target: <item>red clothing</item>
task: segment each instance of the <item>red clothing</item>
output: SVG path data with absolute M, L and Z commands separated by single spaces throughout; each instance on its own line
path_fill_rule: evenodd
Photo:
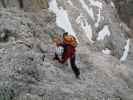
M 71 58 L 75 53 L 76 52 L 75 47 L 71 46 L 67 46 L 65 49 L 63 56 L 63 59 L 59 60 L 59 62 L 63 64 L 64 63 L 69 59 L 67 58 Z

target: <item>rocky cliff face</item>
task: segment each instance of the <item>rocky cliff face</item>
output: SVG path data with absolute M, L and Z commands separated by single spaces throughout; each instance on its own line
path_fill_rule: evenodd
M 93 50 L 96 51 L 104 52 L 105 51 L 109 51 L 111 55 L 112 55 L 123 61 L 127 60 L 124 58 L 129 54 L 127 57 L 131 56 L 129 59 L 127 58 L 129 60 L 133 61 L 132 60 L 132 47 L 130 46 L 132 43 L 132 39 L 130 39 L 128 38 L 128 34 L 130 30 L 127 25 L 122 22 L 119 18 L 119 16 L 117 13 L 117 11 L 113 1 L 106 1 L 108 0 L 102 1 L 104 0 L 99 1 L 95 1 L 87 0 L 89 1 L 81 0 L 76 1 L 70 0 L 66 1 L 56 0 L 58 1 L 51 0 L 50 6 L 50 10 L 54 12 L 56 15 L 57 16 L 56 21 L 57 25 L 70 33 L 75 34 L 79 37 L 79 41 L 83 41 L 79 43 L 89 44 L 88 45 L 88 47 Z M 64 20 L 66 21 L 62 21 L 62 19 Z M 64 28 L 67 27 L 69 28 Z
M 30 8 L 31 13 L 24 10 L 27 8 L 21 9 L 10 7 L 0 9 L 0 99 L 5 100 L 5 99 L 10 100 L 133 100 L 132 91 L 133 87 L 132 86 L 133 81 L 132 77 L 133 73 L 132 68 L 132 61 L 133 57 L 132 46 L 132 39 L 129 39 L 127 32 L 127 27 L 120 20 L 118 16 L 114 5 L 112 1 L 94 0 L 49 0 L 49 9 L 43 9 L 36 12 Z M 52 60 L 54 53 L 54 49 L 55 47 L 50 38 L 47 32 L 59 33 L 61 34 L 66 31 L 76 36 L 79 42 L 77 49 L 77 64 L 80 69 L 81 73 L 81 80 L 76 80 L 69 64 L 62 65 L 57 62 Z M 12 2 L 13 4 L 18 2 Z
M 113 0 L 115 5 L 116 5 L 117 13 L 118 11 L 119 16 L 123 22 L 125 22 L 131 29 L 130 33 L 129 31 L 129 36 L 132 37 L 133 37 L 132 31 L 133 27 L 132 28 L 133 24 L 133 1 L 131 0 Z
M 46 0 L 1 0 L 0 3 L 0 7 L 9 8 L 15 7 L 18 8 L 24 9 L 26 11 L 37 11 L 43 9 L 48 8 L 48 1 Z

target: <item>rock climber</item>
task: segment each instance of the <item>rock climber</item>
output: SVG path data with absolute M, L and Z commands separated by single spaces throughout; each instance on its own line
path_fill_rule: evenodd
M 55 54 L 55 58 L 54 56 L 53 60 L 59 60 L 59 53 L 56 52 L 59 52 L 57 51 L 62 52 L 61 55 L 63 57 L 62 55 L 64 54 L 64 50 L 67 46 L 67 44 L 63 43 L 64 42 L 59 39 L 55 41 L 56 43 L 57 48 Z M 64 39 L 64 37 L 68 35 L 68 32 L 65 32 L 63 35 L 62 39 Z M 60 50 L 63 49 L 63 52 Z M 57 41 L 58 41 L 58 42 L 57 43 Z M 60 48 L 61 47 L 63 48 Z
M 73 71 L 76 77 L 77 78 L 81 78 L 79 77 L 80 75 L 80 71 L 78 67 L 77 67 L 75 62 L 76 58 L 75 54 L 76 50 L 77 42 L 75 37 L 71 35 L 68 35 L 68 32 L 67 32 L 63 34 L 63 41 L 58 43 L 57 42 L 57 46 L 62 46 L 64 49 L 64 51 L 63 51 L 61 59 L 58 57 L 58 54 L 55 54 L 54 60 L 58 60 L 60 62 L 58 63 L 64 64 L 70 57 L 70 63 Z

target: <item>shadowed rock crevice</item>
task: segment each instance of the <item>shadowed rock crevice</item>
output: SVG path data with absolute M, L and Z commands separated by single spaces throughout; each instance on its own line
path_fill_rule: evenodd
M 2 5 L 5 9 L 7 7 L 5 1 L 6 0 L 1 0 Z
M 24 8 L 24 5 L 23 0 L 18 0 L 20 7 L 20 8 Z

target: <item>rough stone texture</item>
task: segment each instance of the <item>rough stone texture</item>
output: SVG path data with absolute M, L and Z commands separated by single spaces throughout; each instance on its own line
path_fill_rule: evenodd
M 130 39 L 130 46 L 129 55 L 126 61 L 125 62 L 126 64 L 130 64 L 131 67 L 132 65 L 133 58 L 132 60 L 133 55 L 132 51 L 133 51 L 132 43 L 133 39 L 132 40 L 133 36 L 133 1 L 131 0 L 113 0 L 117 11 L 121 20 L 125 23 L 127 24 L 125 25 L 126 24 L 121 24 L 121 28 L 125 30 L 128 34 L 128 36 Z
M 92 26 L 95 44 L 91 44 L 83 31 L 76 23 L 74 19 L 82 12 L 87 16 L 88 16 L 85 12 L 81 7 L 80 1 L 72 0 L 77 8 L 74 8 L 65 1 L 58 0 L 58 3 L 64 7 L 67 10 L 72 26 L 77 34 L 80 43 L 77 48 L 77 64 L 80 69 L 81 73 L 81 80 L 76 79 L 70 67 L 66 64 L 62 65 L 57 62 L 52 60 L 54 53 L 54 46 L 50 38 L 47 33 L 49 32 L 62 33 L 65 31 L 59 28 L 55 23 L 56 17 L 53 13 L 46 10 L 42 10 L 38 12 L 25 12 L 14 8 L 6 9 L 0 9 L 0 99 L 4 100 L 5 98 L 8 100 L 72 100 L 133 100 L 133 85 L 132 56 L 132 39 L 130 46 L 130 54 L 124 64 L 121 63 L 118 58 L 120 58 L 123 52 L 123 48 L 124 48 L 127 37 L 125 30 L 121 29 L 119 19 L 115 17 L 116 13 L 114 7 L 113 9 L 103 1 L 104 8 L 102 11 L 102 15 L 106 18 L 100 24 L 98 28 L 94 26 L 95 22 L 89 16 L 87 20 Z M 102 29 L 104 25 L 109 25 L 110 30 L 112 34 L 108 37 L 101 41 L 96 41 L 97 33 Z M 110 48 L 112 51 L 114 56 L 102 54 L 101 50 L 105 48 Z M 98 9 L 97 7 L 93 7 L 96 15 Z
M 0 3 L 0 7 L 9 8 L 15 7 L 24 9 L 26 11 L 34 11 L 32 10 L 37 11 L 43 9 L 49 8 L 48 7 L 48 1 L 46 0 L 1 0 Z
M 110 1 L 109 4 L 107 4 L 102 0 L 99 2 L 102 3 L 102 9 L 98 7 L 94 6 L 90 4 L 89 0 L 88 1 L 88 2 L 85 0 L 83 1 L 87 4 L 88 8 L 92 8 L 93 9 L 94 17 L 94 21 L 88 14 L 84 8 L 83 9 L 81 2 L 80 4 L 80 0 L 74 1 L 76 0 L 71 0 L 74 6 L 71 6 L 68 2 L 68 1 L 57 0 L 58 5 L 64 8 L 67 12 L 70 20 L 77 36 L 78 38 L 79 36 L 79 41 L 82 41 L 79 43 L 84 43 L 81 45 L 88 44 L 89 47 L 90 45 L 90 49 L 97 51 L 101 51 L 106 48 L 109 48 L 111 51 L 113 56 L 117 56 L 115 57 L 119 58 L 121 57 L 123 52 L 123 48 L 125 45 L 127 38 L 127 31 L 126 33 L 125 29 L 122 29 L 120 23 L 121 23 L 119 17 L 116 16 L 118 16 L 115 8 L 111 6 Z M 82 28 L 76 23 L 76 19 L 81 13 L 87 21 L 90 26 L 91 24 L 92 29 L 92 33 L 93 35 L 92 40 L 94 41 L 93 45 L 92 43 L 90 43 L 89 39 L 88 39 L 86 34 Z M 109 26 L 109 30 L 110 30 L 111 34 L 110 36 L 106 36 L 104 40 L 101 40 L 99 41 L 95 39 L 98 37 L 98 32 L 100 32 L 103 28 L 105 25 Z M 102 17 L 97 28 L 95 25 L 96 23 L 97 22 L 99 10 L 100 10 L 100 16 Z
M 72 28 L 73 27 L 75 32 L 79 38 L 80 41 L 85 42 L 82 44 L 89 44 L 91 50 L 92 49 L 98 51 L 102 51 L 103 49 L 108 48 L 112 51 L 112 55 L 118 57 L 116 58 L 120 58 L 121 57 L 123 52 L 123 48 L 125 44 L 127 38 L 126 37 L 127 33 L 129 33 L 132 31 L 125 31 L 125 29 L 122 29 L 120 23 L 122 22 L 120 22 L 115 8 L 114 8 L 110 5 L 110 1 L 109 0 L 107 5 L 105 2 L 105 1 L 100 0 L 101 4 L 102 2 L 103 8 L 101 9 L 95 6 L 90 6 L 90 2 L 85 1 L 86 4 L 88 4 L 88 7 L 92 8 L 94 13 L 94 19 L 96 20 L 92 20 L 92 19 L 82 7 L 81 3 L 77 0 L 78 1 L 71 0 L 74 5 L 75 6 L 70 6 L 72 5 L 68 4 L 68 1 L 57 0 L 58 6 L 60 6 L 64 8 L 67 12 L 70 20 L 72 24 Z M 77 25 L 76 21 L 75 21 L 77 17 L 82 13 L 85 17 L 86 18 L 88 23 L 91 24 L 93 37 L 91 38 L 96 42 L 93 44 L 91 44 L 83 30 L 79 25 Z M 23 0 L 24 10 L 25 11 L 38 11 L 43 7 L 41 6 L 46 7 L 44 6 L 43 5 L 43 1 L 45 6 L 46 2 L 49 3 L 45 0 Z M 108 25 L 111 33 L 111 36 L 107 37 L 103 40 L 101 41 L 97 41 L 96 39 L 98 35 L 98 32 L 105 26 L 103 25 Z M 9 8 L 14 7 L 19 8 L 19 0 L 5 0 L 5 3 L 8 9 Z M 99 22 L 99 26 L 97 27 L 95 27 L 95 23 L 97 22 L 99 10 L 100 10 L 101 14 L 99 15 L 104 18 L 104 19 Z M 55 30 L 59 32 L 61 32 L 57 30 L 57 29 Z M 26 31 L 25 29 L 24 31 Z M 2 4 L 2 1 L 1 2 Z M 38 19 L 39 21 L 39 18 Z M 20 29 L 21 31 L 21 28 Z M 82 35 L 83 34 L 85 35 Z
M 1 9 L 1 15 L 0 22 L 3 23 L 0 28 L 1 32 L 7 34 L 8 37 L 7 40 L 0 43 L 0 91 L 1 95 L 8 99 L 19 100 L 42 100 L 42 98 L 46 98 L 43 100 L 104 100 L 102 99 L 109 100 L 133 100 L 132 93 L 133 95 L 132 88 L 133 90 L 132 83 L 133 83 L 132 78 L 133 72 L 130 67 L 125 65 L 121 64 L 119 60 L 109 55 L 105 55 L 99 52 L 92 52 L 89 47 L 80 45 L 77 49 L 78 55 L 79 57 L 77 61 L 79 67 L 81 71 L 81 80 L 75 79 L 74 75 L 71 69 L 67 65 L 62 65 L 52 60 L 53 55 L 54 51 L 53 52 L 54 47 L 47 33 L 49 31 L 57 32 L 58 31 L 62 31 L 55 24 L 55 15 L 51 13 L 46 10 L 41 11 L 35 14 L 33 13 L 27 13 L 22 11 L 16 10 L 11 10 Z
M 133 27 L 132 28 L 133 24 L 133 20 L 132 22 L 133 18 L 133 1 L 131 0 L 113 0 L 115 5 L 116 5 L 117 13 L 118 11 L 119 16 L 123 22 L 125 22 L 131 29 L 130 33 L 129 31 L 129 36 L 132 37 L 133 37 L 133 29 L 132 31 Z

